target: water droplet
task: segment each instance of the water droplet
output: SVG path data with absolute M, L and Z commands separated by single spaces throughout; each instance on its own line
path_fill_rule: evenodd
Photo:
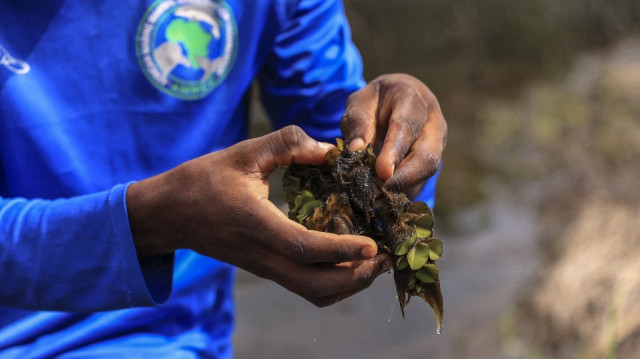
M 387 321 L 387 323 L 390 323 L 392 319 L 392 318 L 395 308 L 398 298 L 398 296 L 396 295 L 391 308 Z
M 438 327 L 436 331 L 438 335 L 443 334 L 444 332 L 444 327 Z

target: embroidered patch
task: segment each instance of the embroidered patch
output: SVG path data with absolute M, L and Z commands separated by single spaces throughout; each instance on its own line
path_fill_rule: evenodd
M 235 19 L 231 7 L 223 0 L 158 0 L 151 5 L 144 15 L 139 25 L 136 37 L 136 52 L 141 69 L 149 81 L 161 91 L 177 98 L 188 100 L 195 100 L 203 98 L 212 92 L 226 77 L 234 63 L 238 44 L 238 37 Z

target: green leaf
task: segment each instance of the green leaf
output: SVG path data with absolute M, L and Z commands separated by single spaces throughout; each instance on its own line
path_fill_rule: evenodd
M 427 213 L 431 212 L 430 208 L 428 206 L 425 202 L 421 201 L 416 201 L 410 203 L 407 208 L 406 211 L 410 213 L 419 214 Z
M 290 209 L 293 204 L 296 196 L 299 194 L 301 182 L 300 178 L 297 177 L 287 172 L 283 178 L 283 186 L 287 202 L 289 203 Z
M 416 277 L 421 281 L 424 283 L 433 283 L 436 281 L 435 280 L 429 271 L 425 268 L 422 268 L 416 272 Z
M 308 216 L 312 213 L 314 209 L 320 206 L 323 206 L 324 204 L 322 201 L 318 200 L 312 200 L 303 204 L 300 209 L 297 216 L 298 221 L 301 222 Z
M 420 227 L 424 229 L 424 230 L 428 230 L 430 235 L 433 228 L 434 220 L 433 222 L 433 217 L 432 213 L 426 213 L 414 221 L 416 227 Z M 425 238 L 427 237 L 422 237 Z
M 406 256 L 401 256 L 396 262 L 396 270 L 403 270 L 409 266 L 408 262 L 406 258 Z
M 368 156 L 373 157 L 375 159 L 376 156 L 373 149 L 370 144 L 368 144 L 366 149 Z
M 433 278 L 437 280 L 439 277 L 439 269 L 435 264 L 431 263 L 427 263 L 423 268 L 424 269 L 426 269 Z
M 422 239 L 427 238 L 431 235 L 432 231 L 423 227 L 416 225 L 416 231 L 417 237 Z
M 315 208 L 325 205 L 323 204 L 325 203 L 320 200 L 315 200 L 315 199 L 304 203 L 301 207 L 299 211 L 299 214 L 303 214 L 308 215 L 312 213 Z
M 301 193 L 295 197 L 294 203 L 295 207 L 290 211 L 295 214 L 295 213 L 299 213 L 300 210 L 303 205 L 308 202 L 315 199 L 314 195 L 310 191 L 306 190 Z
M 410 249 L 407 253 L 407 260 L 411 269 L 413 270 L 417 270 L 425 265 L 425 264 L 429 258 L 429 246 L 426 244 L 418 241 L 416 245 Z
M 410 237 L 406 239 L 397 246 L 399 247 L 396 248 L 394 253 L 399 256 L 405 255 L 417 240 L 417 235 L 416 237 L 415 231 Z
M 435 261 L 441 257 L 443 252 L 443 246 L 442 242 L 438 239 L 437 238 L 433 238 L 428 241 L 428 243 L 430 251 L 429 255 L 430 259 Z
M 336 158 L 340 156 L 341 152 L 341 150 L 336 149 L 338 148 L 333 148 L 325 153 L 325 163 L 331 167 L 335 166 L 336 160 Z
M 367 152 L 367 156 L 365 162 L 367 165 L 373 169 L 375 169 L 376 156 L 374 152 L 372 147 L 369 145 L 367 145 L 366 152 Z
M 406 289 L 410 294 L 415 293 L 416 289 L 416 286 L 418 283 L 415 276 L 411 276 L 407 284 Z M 410 299 L 407 299 L 407 304 L 409 300 Z
M 299 191 L 300 187 L 300 179 L 296 177 L 289 175 L 284 177 L 283 182 L 285 190 L 295 192 Z

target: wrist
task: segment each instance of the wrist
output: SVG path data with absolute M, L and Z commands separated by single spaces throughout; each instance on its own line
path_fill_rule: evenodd
M 172 213 L 172 207 L 167 199 L 167 194 L 170 193 L 163 181 L 164 173 L 132 184 L 126 190 L 126 203 L 130 228 L 138 257 L 141 258 L 174 252 L 176 248 L 175 243 L 178 236 L 174 231 L 175 226 L 171 226 L 171 219 L 166 217 Z

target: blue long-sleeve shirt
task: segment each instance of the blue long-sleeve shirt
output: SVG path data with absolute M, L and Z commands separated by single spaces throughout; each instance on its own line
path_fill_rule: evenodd
M 233 324 L 233 267 L 187 250 L 138 261 L 127 218 L 125 198 L 127 184 L 163 172 L 185 161 L 246 139 L 248 90 L 255 77 L 259 78 L 265 104 L 276 129 L 295 122 L 315 138 L 329 140 L 340 136 L 338 124 L 348 95 L 363 86 L 361 59 L 352 41 L 340 1 L 161 0 L 117 3 L 97 0 L 26 0 L 15 2 L 0 1 L 0 146 L 0 358 L 116 356 L 197 357 L 232 357 L 230 340 Z M 8 58 L 27 62 L 30 71 L 18 74 Z M 435 178 L 426 185 L 421 199 L 432 201 Z

